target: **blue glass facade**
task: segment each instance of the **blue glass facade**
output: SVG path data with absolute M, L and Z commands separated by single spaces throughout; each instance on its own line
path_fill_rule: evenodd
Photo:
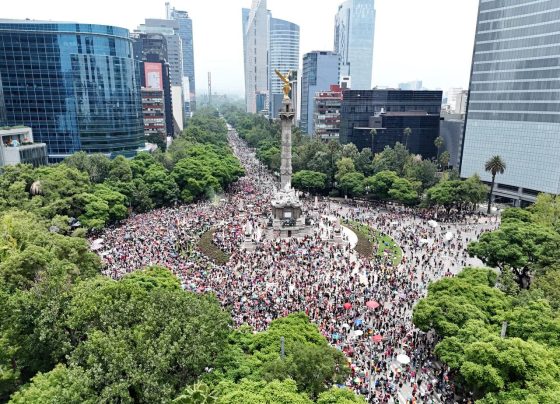
M 469 92 L 468 107 L 461 165 L 461 177 L 467 177 L 477 172 L 484 181 L 491 181 L 491 175 L 484 170 L 485 163 L 491 156 L 500 155 L 507 165 L 506 173 L 497 176 L 495 194 L 519 201 L 533 201 L 538 192 L 560 194 L 560 37 L 558 33 L 560 24 L 560 0 L 535 1 L 529 0 L 480 0 Z
M 373 56 L 375 21 L 376 13 L 374 4 L 374 0 L 347 0 L 340 5 L 335 18 L 335 28 L 334 51 L 340 55 L 340 77 L 351 76 L 351 88 L 358 90 L 371 90 Z
M 143 122 L 138 64 L 133 59 L 131 42 L 128 30 L 110 26 L 47 22 L 0 20 L 0 73 L 3 97 L 3 104 L 0 109 L 5 111 L 0 126 L 26 125 L 32 128 L 36 142 L 46 142 L 50 161 L 57 161 L 80 150 L 90 153 L 131 156 L 144 146 Z
M 269 113 L 271 118 L 277 118 L 279 111 L 282 107 L 283 91 L 283 83 L 275 73 L 273 69 L 277 69 L 285 74 L 289 71 L 294 72 L 298 70 L 299 66 L 300 32 L 300 27 L 292 22 L 274 18 L 270 18 L 270 36 L 269 53 L 270 67 L 269 76 L 270 82 L 269 86 L 270 96 L 270 102 Z
M 183 68 L 183 76 L 189 78 L 189 88 L 190 110 L 193 111 L 196 109 L 196 90 L 195 92 L 196 85 L 195 80 L 194 57 L 193 31 L 192 24 L 192 20 L 186 11 L 177 10 L 172 8 L 170 18 L 178 22 L 179 24 L 179 34 L 182 44 Z
M 314 97 L 317 92 L 328 91 L 331 85 L 338 83 L 339 69 L 339 55 L 333 52 L 327 51 L 314 51 L 305 54 L 303 58 L 302 92 L 300 129 L 305 133 L 312 135 L 314 134 L 314 122 L 313 118 L 314 110 Z

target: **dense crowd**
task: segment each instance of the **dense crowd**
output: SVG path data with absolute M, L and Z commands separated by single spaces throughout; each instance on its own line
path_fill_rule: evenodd
M 147 265 L 161 265 L 173 270 L 186 290 L 215 293 L 223 306 L 229 308 L 236 325 L 248 324 L 256 330 L 264 330 L 273 319 L 304 310 L 333 346 L 345 352 L 352 370 L 348 386 L 369 397 L 371 403 L 407 402 L 422 403 L 453 401 L 453 384 L 444 368 L 433 357 L 434 336 L 415 329 L 411 320 L 413 304 L 425 294 L 429 281 L 457 273 L 463 266 L 478 263 L 466 255 L 466 244 L 497 225 L 493 219 L 455 212 L 436 222 L 437 213 L 392 206 L 377 208 L 308 200 L 303 209 L 316 220 L 313 229 L 305 237 L 280 240 L 264 237 L 271 197 L 274 193 L 274 180 L 232 130 L 229 136 L 230 143 L 248 174 L 214 201 L 162 209 L 131 217 L 118 227 L 107 229 L 102 236 L 105 250 L 100 252 L 104 260 L 106 275 L 116 278 Z M 359 257 L 347 242 L 337 243 L 331 239 L 332 232 L 324 226 L 330 217 L 355 220 L 390 235 L 404 251 L 402 262 L 394 267 L 390 256 Z M 231 255 L 226 265 L 216 265 L 196 248 L 201 234 L 214 228 L 214 244 Z M 250 250 L 242 249 L 248 235 L 254 245 Z

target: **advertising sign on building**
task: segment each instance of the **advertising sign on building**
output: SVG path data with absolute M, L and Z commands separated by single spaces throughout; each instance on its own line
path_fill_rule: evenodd
M 163 90 L 163 80 L 162 67 L 160 63 L 154 63 L 147 62 L 144 63 L 145 77 L 145 82 L 147 88 L 159 90 Z

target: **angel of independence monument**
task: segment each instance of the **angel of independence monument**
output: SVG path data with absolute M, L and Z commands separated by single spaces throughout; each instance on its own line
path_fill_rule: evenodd
M 292 125 L 295 114 L 290 97 L 291 88 L 289 80 L 289 73 L 285 76 L 281 74 L 278 70 L 274 70 L 284 83 L 283 89 L 284 95 L 281 108 L 279 115 L 281 122 L 281 156 L 280 179 L 280 188 L 273 197 L 271 202 L 272 208 L 272 223 L 268 221 L 268 228 L 272 227 L 274 237 L 286 238 L 289 237 L 301 237 L 309 233 L 310 228 L 309 221 L 306 221 L 302 211 L 302 202 L 300 201 L 296 192 L 291 186 L 292 172 Z

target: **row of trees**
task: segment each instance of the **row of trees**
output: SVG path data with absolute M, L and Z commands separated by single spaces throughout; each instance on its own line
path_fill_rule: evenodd
M 472 392 L 476 401 L 486 404 L 513 403 L 554 403 L 560 395 L 560 231 L 560 197 L 541 193 L 534 205 L 526 209 L 513 208 L 505 210 L 502 215 L 502 224 L 498 230 L 483 234 L 477 242 L 472 242 L 468 247 L 468 252 L 496 270 L 467 268 L 456 277 L 437 281 L 429 286 L 427 298 L 421 300 L 414 309 L 413 322 L 424 331 L 435 330 L 440 338 L 435 354 L 451 369 L 456 381 L 463 392 Z
M 176 140 L 167 152 L 141 153 L 129 161 L 121 156 L 111 160 L 104 155 L 79 152 L 66 159 L 63 163 L 34 169 L 29 164 L 3 168 L 0 177 L 0 207 L 3 211 L 13 208 L 34 212 L 41 217 L 51 220 L 51 226 L 66 234 L 76 226 L 76 220 L 87 229 L 98 229 L 127 217 L 130 211 L 141 212 L 179 202 L 189 203 L 204 198 L 212 197 L 216 193 L 226 189 L 245 172 L 227 144 L 227 127 L 216 111 L 203 110 L 193 117 L 183 135 Z
M 354 197 L 366 197 L 384 201 L 393 201 L 409 205 L 439 206 L 448 210 L 452 208 L 463 209 L 471 209 L 486 197 L 488 189 L 475 175 L 463 184 L 455 171 L 438 174 L 438 164 L 410 153 L 405 145 L 398 143 L 393 147 L 387 147 L 380 153 L 373 155 L 369 147 L 359 151 L 354 144 L 341 145 L 335 141 L 327 143 L 301 135 L 300 130 L 294 129 L 292 156 L 294 170 L 293 181 L 294 187 L 303 191 L 335 195 L 346 195 Z M 273 171 L 278 171 L 280 162 L 280 128 L 278 123 L 271 122 L 260 116 L 247 114 L 235 107 L 223 107 L 223 112 L 226 118 L 257 153 L 258 158 Z M 447 167 L 449 160 L 448 154 L 442 153 L 439 157 L 444 159 L 442 166 Z M 438 138 L 435 143 L 439 150 L 443 146 L 442 139 Z

